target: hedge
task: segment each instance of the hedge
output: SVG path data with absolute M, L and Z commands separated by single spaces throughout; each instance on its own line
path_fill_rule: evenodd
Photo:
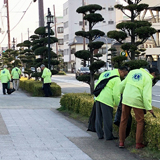
M 20 79 L 20 88 L 23 90 L 25 90 L 30 93 L 34 96 L 44 96 L 44 91 L 42 89 L 42 82 L 33 80 L 31 79 L 32 80 L 27 80 L 24 78 L 22 79 Z M 52 96 L 52 97 L 61 96 L 61 87 L 55 83 L 53 81 L 51 84 L 51 90 L 53 95 Z
M 66 109 L 80 114 L 84 116 L 88 116 L 89 117 L 91 112 L 94 101 L 93 96 L 89 94 L 85 93 L 69 93 L 62 96 L 60 102 L 61 106 Z M 144 144 L 147 144 L 148 147 L 153 149 L 157 149 L 160 150 L 160 109 L 153 107 L 154 113 L 155 113 L 157 118 L 155 118 L 149 113 L 148 112 L 145 116 L 145 121 L 144 138 Z M 133 110 L 132 113 L 132 126 L 131 128 L 130 137 L 135 139 L 136 133 L 136 122 Z M 113 113 L 114 116 L 116 112 L 116 108 L 114 108 Z M 117 128 L 114 124 L 114 129 L 115 127 L 118 132 L 118 126 Z
M 59 75 L 66 75 L 66 74 L 64 71 L 60 71 L 56 74 Z

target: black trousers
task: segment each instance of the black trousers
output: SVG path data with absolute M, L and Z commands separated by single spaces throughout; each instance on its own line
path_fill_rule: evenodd
M 100 102 L 96 101 L 96 119 L 95 124 L 96 132 L 99 138 L 100 138 L 104 137 L 105 134 L 105 138 L 107 140 L 109 140 L 113 138 L 112 130 L 112 126 L 113 112 L 113 108 L 107 105 Z M 104 132 L 103 130 L 104 128 Z
M 7 83 L 2 83 L 3 93 L 4 94 L 6 94 L 7 87 Z
M 53 96 L 52 95 L 51 88 L 50 87 L 50 83 L 44 83 L 43 86 L 45 97 Z

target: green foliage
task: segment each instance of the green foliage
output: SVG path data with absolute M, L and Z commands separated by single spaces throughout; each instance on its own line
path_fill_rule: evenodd
M 105 65 L 105 62 L 100 60 L 100 61 L 93 62 L 91 66 L 89 67 L 90 69 L 91 70 L 95 72 L 99 69 Z
M 79 31 L 75 33 L 77 36 L 81 36 L 88 39 L 89 40 L 88 49 L 89 47 L 88 51 L 79 51 L 75 53 L 75 56 L 78 58 L 82 59 L 83 63 L 84 62 L 87 60 L 89 61 L 90 65 L 90 75 L 86 75 L 80 76 L 78 78 L 79 81 L 83 81 L 89 84 L 91 89 L 91 93 L 93 92 L 94 88 L 94 75 L 97 70 L 102 66 L 104 66 L 105 62 L 98 62 L 99 60 L 100 55 L 97 54 L 97 58 L 94 57 L 94 50 L 97 49 L 101 48 L 104 43 L 99 41 L 95 42 L 93 41 L 95 40 L 101 36 L 104 36 L 105 34 L 105 33 L 99 30 L 95 29 L 93 29 L 94 25 L 104 20 L 104 19 L 100 13 L 94 13 L 97 11 L 102 9 L 103 8 L 99 5 L 93 4 L 89 5 L 87 5 L 80 7 L 76 10 L 79 13 L 83 13 L 84 15 L 83 19 L 88 21 L 89 23 L 89 31 Z M 82 64 L 85 66 L 85 63 Z
M 127 51 L 131 50 L 135 50 L 133 51 L 137 50 L 137 46 L 129 43 L 125 43 L 121 45 L 121 47 L 122 49 Z
M 115 56 L 114 58 L 113 56 L 111 60 L 114 67 L 117 68 L 121 66 L 123 62 L 124 61 L 128 58 L 124 56 Z
M 99 10 L 102 10 L 102 7 L 100 5 L 94 4 L 89 4 L 91 5 L 86 5 L 78 8 L 76 11 L 78 13 L 83 13 L 84 14 L 88 12 L 93 13 L 94 13 Z
M 88 84 L 90 83 L 90 75 L 82 75 L 78 77 L 77 80 L 84 82 Z
M 92 29 L 94 30 L 86 31 L 81 31 L 75 32 L 75 35 L 84 37 L 88 39 L 91 39 L 93 41 L 99 37 L 102 36 L 106 35 L 105 34 L 105 33 L 97 29 Z
M 35 53 L 35 55 L 41 55 L 46 52 L 47 54 L 48 48 L 44 46 L 41 47 L 39 47 L 34 51 Z
M 127 38 L 127 34 L 121 31 L 109 31 L 107 34 L 108 37 L 111 38 L 118 40 L 117 41 L 121 42 Z
M 53 75 L 55 75 L 59 72 L 56 70 L 51 70 L 52 74 Z
M 92 108 L 94 102 L 93 97 L 92 95 L 85 93 L 70 93 L 63 95 L 61 98 L 60 103 L 62 107 L 63 105 L 63 108 L 68 110 L 73 111 L 76 113 L 78 113 L 84 116 L 88 116 L 88 117 L 90 116 L 90 112 Z
M 138 35 L 140 39 L 146 39 L 146 37 L 149 37 L 157 32 L 156 29 L 152 28 L 148 26 L 144 26 L 144 27 L 137 28 L 135 31 Z
M 91 23 L 97 23 L 103 21 L 104 19 L 101 14 L 96 13 L 92 13 L 84 16 L 84 20 L 86 20 L 90 22 Z
M 56 74 L 59 75 L 66 75 L 66 74 L 64 71 L 60 71 Z
M 76 52 L 75 55 L 76 57 L 81 59 L 88 60 L 89 59 L 91 54 L 90 51 L 86 50 L 80 50 Z
M 93 56 L 98 58 L 101 57 L 103 57 L 101 56 L 103 55 L 98 53 Z
M 40 27 L 35 30 L 35 34 L 45 36 L 43 35 L 48 35 L 48 33 L 46 33 L 46 28 L 44 27 Z M 52 29 L 51 28 L 51 32 L 50 35 L 54 35 L 54 33 Z
M 133 60 L 131 61 L 130 61 L 123 63 L 124 66 L 128 66 L 131 70 L 136 69 L 147 67 L 149 65 L 147 61 L 143 60 Z
M 42 84 L 43 86 L 42 82 L 38 81 L 30 80 L 20 80 L 20 88 L 24 90 L 25 90 L 30 93 L 34 96 L 44 96 L 44 93 L 42 89 Z M 51 89 L 53 96 L 54 97 L 61 96 L 61 87 L 55 83 L 53 81 L 51 84 Z
M 152 26 L 150 22 L 138 20 L 136 18 L 143 10 L 147 9 L 149 5 L 147 4 L 140 3 L 141 0 L 135 1 L 128 0 L 127 2 L 126 0 L 127 5 L 124 6 L 119 4 L 115 5 L 115 9 L 116 8 L 122 11 L 130 20 L 125 21 L 127 22 L 122 22 L 116 25 L 116 28 L 120 30 L 119 31 L 115 30 L 113 31 L 109 31 L 107 34 L 108 37 L 115 39 L 120 43 L 122 44 L 122 48 L 123 50 L 127 50 L 129 58 L 132 60 L 134 60 L 136 56 L 143 55 L 141 54 L 137 54 L 137 50 L 138 46 L 142 44 L 151 36 L 156 33 L 156 31 L 155 29 L 150 26 Z M 126 43 L 125 40 L 129 35 L 131 38 L 130 42 Z M 131 13 L 126 12 L 126 10 L 130 12 Z
M 103 46 L 104 42 L 96 41 L 98 42 L 92 42 L 88 44 L 88 47 L 91 49 L 89 50 L 93 50 L 101 48 Z

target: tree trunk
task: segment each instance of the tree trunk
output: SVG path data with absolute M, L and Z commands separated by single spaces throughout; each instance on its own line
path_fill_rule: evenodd
M 91 71 L 90 76 L 90 93 L 93 94 L 94 88 L 94 75 Z
M 94 74 L 90 69 L 90 90 L 91 94 L 93 94 L 94 86 Z M 91 48 L 90 49 L 91 54 L 90 61 L 90 66 L 94 61 L 93 56 L 93 52 Z M 91 24 L 89 21 L 89 31 L 92 30 Z M 90 38 L 89 41 L 90 44 L 92 42 L 92 38 Z
M 131 31 L 131 45 L 135 45 L 135 30 L 134 27 Z M 135 60 L 135 51 L 133 50 L 131 50 L 131 60 Z M 131 22 L 132 22 L 136 21 L 134 19 L 134 13 L 132 10 L 131 15 Z

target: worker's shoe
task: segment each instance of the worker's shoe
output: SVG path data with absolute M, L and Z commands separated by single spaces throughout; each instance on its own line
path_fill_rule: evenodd
M 124 148 L 124 142 L 120 142 L 119 144 L 119 148 Z
M 136 149 L 140 149 L 145 147 L 145 145 L 141 143 L 136 143 Z

